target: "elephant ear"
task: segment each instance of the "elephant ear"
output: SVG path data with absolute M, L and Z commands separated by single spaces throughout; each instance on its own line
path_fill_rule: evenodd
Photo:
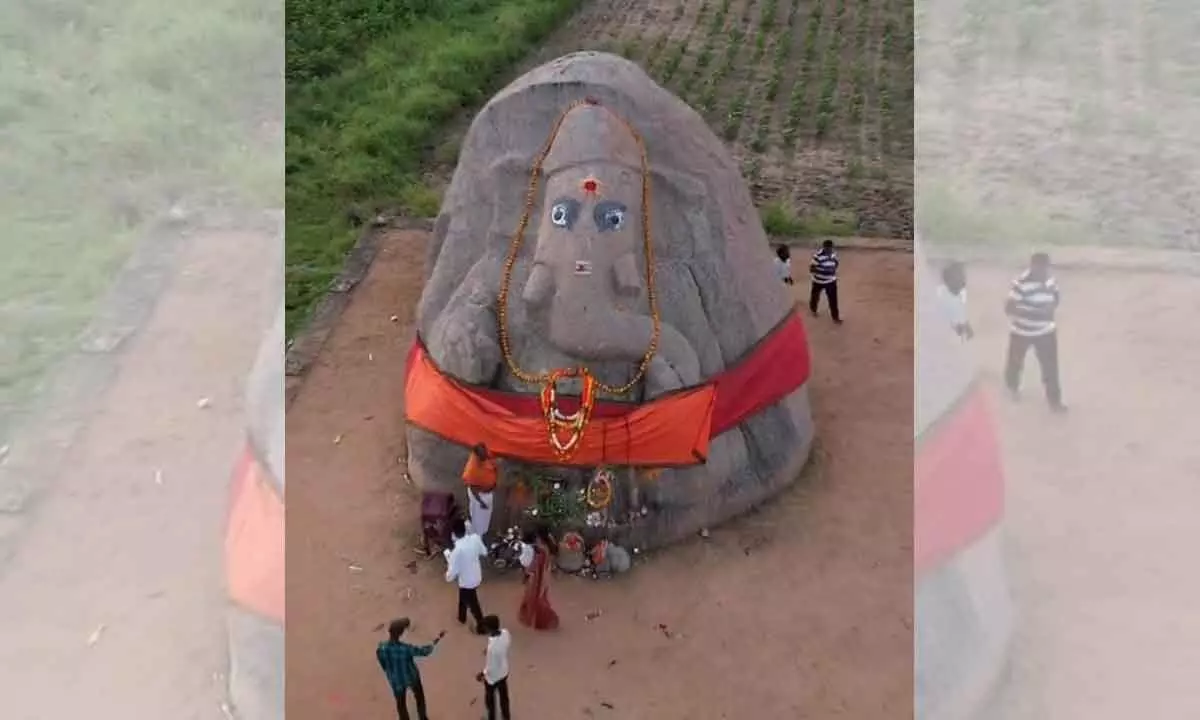
M 657 256 L 663 260 L 684 260 L 708 253 L 715 228 L 719 232 L 721 220 L 719 211 L 707 201 L 708 194 L 705 182 L 701 178 L 661 167 L 651 169 L 651 198 L 652 232 Z
M 525 208 L 532 165 L 532 160 L 522 153 L 510 152 L 501 156 L 487 167 L 487 177 L 493 193 L 493 212 L 488 234 L 489 241 L 488 252 L 493 250 L 491 243 L 499 240 L 501 244 L 498 249 L 502 256 L 507 253 L 509 243 Z M 531 246 L 527 231 L 522 254 Z M 530 210 L 537 212 L 537 207 Z

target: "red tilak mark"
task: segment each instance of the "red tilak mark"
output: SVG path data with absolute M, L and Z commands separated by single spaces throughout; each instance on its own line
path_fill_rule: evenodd
M 586 180 L 583 184 L 583 188 L 585 192 L 590 193 L 595 193 L 598 189 L 598 183 L 593 180 Z

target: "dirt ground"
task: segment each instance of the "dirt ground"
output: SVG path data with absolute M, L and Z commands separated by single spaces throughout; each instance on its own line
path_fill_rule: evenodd
M 3 717 L 18 720 L 56 720 L 70 717 L 222 720 L 227 663 L 224 580 L 222 569 L 223 532 L 231 471 L 244 437 L 242 386 L 276 302 L 262 278 L 278 260 L 270 239 L 247 233 L 217 233 L 195 237 L 179 260 L 179 270 L 146 325 L 123 352 L 118 377 L 106 392 L 101 409 L 68 452 L 69 472 L 51 486 L 26 521 L 14 555 L 0 577 L 0 686 L 4 699 Z M 203 396 L 212 400 L 206 411 L 196 406 Z
M 1192 570 L 1191 549 L 1200 546 L 1200 526 L 1196 521 L 1200 451 L 1195 419 L 1200 393 L 1194 360 L 1200 352 L 1193 316 L 1200 280 L 1162 275 L 1090 274 L 1063 271 L 1057 274 L 1065 298 L 1060 320 L 1062 375 L 1070 416 L 1058 417 L 1046 412 L 1032 355 L 1026 368 L 1024 401 L 1000 403 L 1008 487 L 1006 519 L 1011 547 L 1011 571 L 1019 615 L 1011 679 L 991 717 L 995 720 L 1035 718 L 1111 719 L 1200 717 L 1200 691 L 1195 682 L 1195 668 L 1200 666 L 1200 582 Z M 1007 332 L 999 308 L 1009 280 L 1009 272 L 973 268 L 970 280 L 979 360 L 998 384 Z
M 512 687 L 516 716 L 534 719 L 604 717 L 625 720 L 719 720 L 751 717 L 886 720 L 905 717 L 912 709 L 912 477 L 912 255 L 894 252 L 844 254 L 845 326 L 835 328 L 826 317 L 809 323 L 816 365 L 813 393 L 821 446 L 811 472 L 775 503 L 710 535 L 650 558 L 627 576 L 607 583 L 557 577 L 550 594 L 564 624 L 555 634 L 534 634 L 515 622 L 521 582 L 515 577 L 488 579 L 480 592 L 485 611 L 496 611 L 514 632 Z M 394 702 L 372 654 L 388 619 L 410 616 L 413 640 L 426 641 L 443 628 L 450 632 L 436 654 L 421 664 L 432 718 L 477 718 L 483 709 L 474 675 L 481 667 L 483 643 L 454 622 L 455 595 L 440 561 L 416 561 L 414 550 L 418 510 L 404 477 L 403 368 L 420 281 L 424 234 L 396 231 L 389 236 L 288 413 L 287 713 L 290 720 L 352 720 L 392 716 Z

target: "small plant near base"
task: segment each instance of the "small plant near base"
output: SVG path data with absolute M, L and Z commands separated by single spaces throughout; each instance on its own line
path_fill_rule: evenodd
M 816 133 L 817 137 L 825 137 L 831 128 L 835 114 L 835 99 L 839 78 L 840 53 L 843 43 L 842 35 L 844 30 L 846 11 L 846 0 L 840 0 L 835 12 L 835 28 L 830 44 L 827 49 L 828 57 L 825 67 L 824 76 L 817 107 Z
M 730 34 L 730 40 L 722 56 L 722 61 L 715 69 L 713 74 L 707 83 L 700 100 L 700 109 L 706 113 L 711 111 L 714 107 L 716 99 L 716 93 L 725 78 L 729 75 L 744 38 L 744 32 L 740 29 L 733 29 Z
M 643 66 L 648 69 L 654 67 L 667 44 L 669 38 L 667 33 L 663 31 L 655 40 L 651 46 L 647 54 Z
M 524 510 L 524 515 L 531 520 L 545 525 L 554 533 L 567 528 L 583 525 L 586 519 L 587 507 L 582 490 L 570 491 L 562 480 L 540 475 L 532 475 L 523 480 L 528 489 L 532 501 Z
M 789 22 L 785 31 L 781 36 L 774 50 L 771 69 L 765 89 L 765 97 L 768 102 L 774 102 L 777 98 L 780 86 L 790 53 L 793 35 L 792 15 L 789 15 Z
M 723 136 L 725 140 L 731 142 L 737 139 L 745 113 L 746 97 L 745 93 L 741 92 L 733 101 L 727 114 L 723 130 Z
M 627 59 L 636 60 L 640 45 L 637 38 L 626 38 L 619 45 L 617 54 Z
M 662 84 L 667 84 L 673 79 L 683 59 L 685 47 L 685 43 L 673 43 L 666 53 L 662 69 L 659 74 L 660 78 Z
M 775 25 L 775 18 L 778 7 L 778 0 L 767 0 L 763 4 L 760 15 L 759 26 L 762 31 L 770 31 Z

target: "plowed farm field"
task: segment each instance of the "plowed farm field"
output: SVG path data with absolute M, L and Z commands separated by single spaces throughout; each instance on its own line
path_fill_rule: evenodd
M 912 236 L 913 109 L 913 3 L 909 0 L 595 0 L 583 3 L 579 12 L 518 68 L 521 72 L 549 59 L 575 50 L 596 50 L 617 53 L 640 64 L 655 80 L 690 104 L 730 146 L 761 207 L 775 206 L 797 217 L 811 235 L 852 234 L 886 237 Z

